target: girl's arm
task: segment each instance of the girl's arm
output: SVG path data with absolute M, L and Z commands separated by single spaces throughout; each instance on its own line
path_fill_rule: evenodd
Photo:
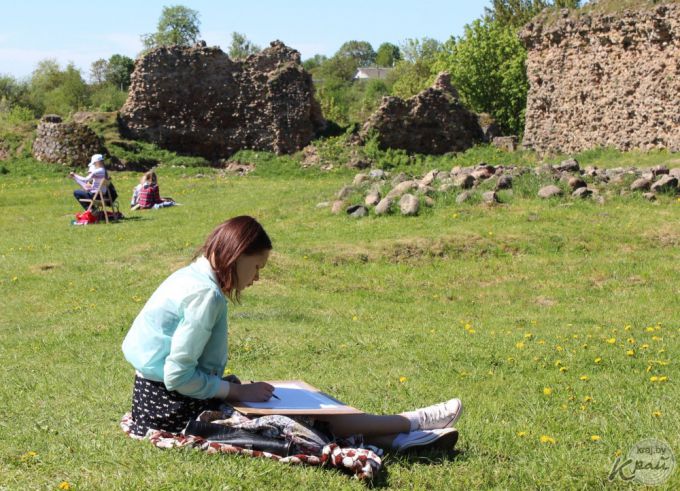
M 174 390 L 184 395 L 199 399 L 214 398 L 222 385 L 221 374 L 209 374 L 197 368 L 198 362 L 212 334 L 213 329 L 221 310 L 225 308 L 223 298 L 219 297 L 217 293 L 209 289 L 202 289 L 191 294 L 185 301 L 183 319 L 175 331 L 171 339 L 170 353 L 166 358 L 164 366 L 164 382 L 168 390 Z M 216 327 L 226 329 L 226 325 Z

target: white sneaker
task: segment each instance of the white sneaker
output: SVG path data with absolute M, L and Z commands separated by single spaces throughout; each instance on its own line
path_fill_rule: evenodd
M 395 450 L 399 453 L 414 449 L 418 449 L 433 448 L 449 450 L 453 449 L 457 443 L 458 435 L 458 431 L 454 428 L 446 428 L 444 429 L 438 429 L 419 431 L 415 431 L 408 433 L 400 433 L 395 439 L 392 445 Z
M 419 425 L 417 429 L 422 430 L 428 430 L 454 427 L 453 426 L 462 414 L 463 407 L 462 402 L 458 399 L 452 399 L 448 401 L 419 409 L 412 413 L 418 416 Z

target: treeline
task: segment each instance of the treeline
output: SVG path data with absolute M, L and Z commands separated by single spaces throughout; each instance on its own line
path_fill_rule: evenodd
M 374 49 L 369 42 L 356 40 L 345 42 L 333 56 L 316 55 L 302 63 L 311 72 L 317 89 L 317 95 L 326 118 L 343 127 L 362 123 L 375 110 L 383 96 L 390 95 L 407 98 L 428 87 L 439 72 L 447 70 L 463 102 L 474 111 L 491 114 L 505 133 L 522 134 L 528 86 L 525 67 L 526 53 L 517 36 L 519 29 L 543 8 L 579 8 L 580 0 L 493 0 L 482 17 L 466 26 L 463 35 L 441 42 L 432 38 L 408 39 L 397 45 L 386 42 Z M 107 59 L 96 60 L 91 66 L 87 83 L 80 70 L 71 64 L 63 68 L 54 60 L 42 60 L 28 80 L 18 80 L 10 76 L 0 76 L 0 118 L 6 122 L 31 120 L 49 112 L 66 116 L 82 109 L 110 111 L 119 110 L 126 98 L 134 63 L 131 58 L 116 54 Z M 165 45 L 192 45 L 200 38 L 199 12 L 182 6 L 164 7 L 155 32 L 141 36 L 146 50 Z M 241 33 L 234 32 L 226 53 L 235 59 L 242 59 L 261 50 Z M 386 69 L 387 76 L 379 79 L 355 80 L 357 70 L 363 67 L 378 67 Z

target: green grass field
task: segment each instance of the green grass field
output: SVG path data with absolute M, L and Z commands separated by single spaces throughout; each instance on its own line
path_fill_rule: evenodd
M 2 163 L 7 173 L 0 176 L 0 377 L 0 489 L 197 489 L 364 489 L 366 485 L 333 470 L 285 466 L 271 461 L 205 454 L 190 450 L 164 450 L 126 438 L 117 423 L 130 406 L 133 371 L 120 353 L 121 340 L 146 299 L 169 273 L 187 263 L 208 232 L 225 218 L 250 213 L 262 222 L 274 241 L 274 253 L 258 284 L 244 293 L 242 305 L 230 306 L 230 371 L 246 379 L 303 379 L 354 406 L 375 413 L 393 413 L 459 396 L 467 408 L 458 425 L 461 436 L 456 454 L 387 455 L 383 474 L 373 483 L 378 487 L 420 489 L 628 489 L 628 482 L 607 479 L 614 460 L 644 438 L 664 439 L 680 458 L 680 370 L 676 359 L 680 344 L 680 200 L 668 195 L 651 204 L 637 195 L 608 197 L 606 203 L 514 197 L 495 207 L 441 200 L 417 217 L 385 216 L 354 220 L 317 207 L 353 177 L 349 169 L 297 171 L 295 160 L 260 155 L 262 162 L 253 175 L 227 178 L 210 169 L 159 168 L 161 191 L 184 205 L 159 211 L 125 212 L 126 219 L 114 225 L 70 226 L 77 208 L 66 172 L 25 161 Z M 592 152 L 577 156 L 583 165 L 622 166 L 678 165 L 677 155 Z M 140 174 L 115 173 L 115 182 L 124 204 Z M 469 165 L 489 151 L 481 149 L 458 158 Z M 660 489 L 679 489 L 680 474 L 677 470 Z M 507 163 L 531 162 L 531 156 L 505 155 Z M 427 161 L 416 170 L 435 167 L 443 162 Z

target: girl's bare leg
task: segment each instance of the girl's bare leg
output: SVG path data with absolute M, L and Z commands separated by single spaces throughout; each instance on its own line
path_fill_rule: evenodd
M 398 433 L 409 433 L 411 426 L 410 421 L 405 417 L 397 415 L 350 414 L 345 415 L 330 415 L 317 417 L 317 419 L 328 422 L 331 426 L 331 430 L 335 435 L 340 437 L 349 436 L 355 434 L 362 434 L 367 437 L 390 437 L 389 444 Z M 370 438 L 371 442 L 375 441 L 375 438 Z

